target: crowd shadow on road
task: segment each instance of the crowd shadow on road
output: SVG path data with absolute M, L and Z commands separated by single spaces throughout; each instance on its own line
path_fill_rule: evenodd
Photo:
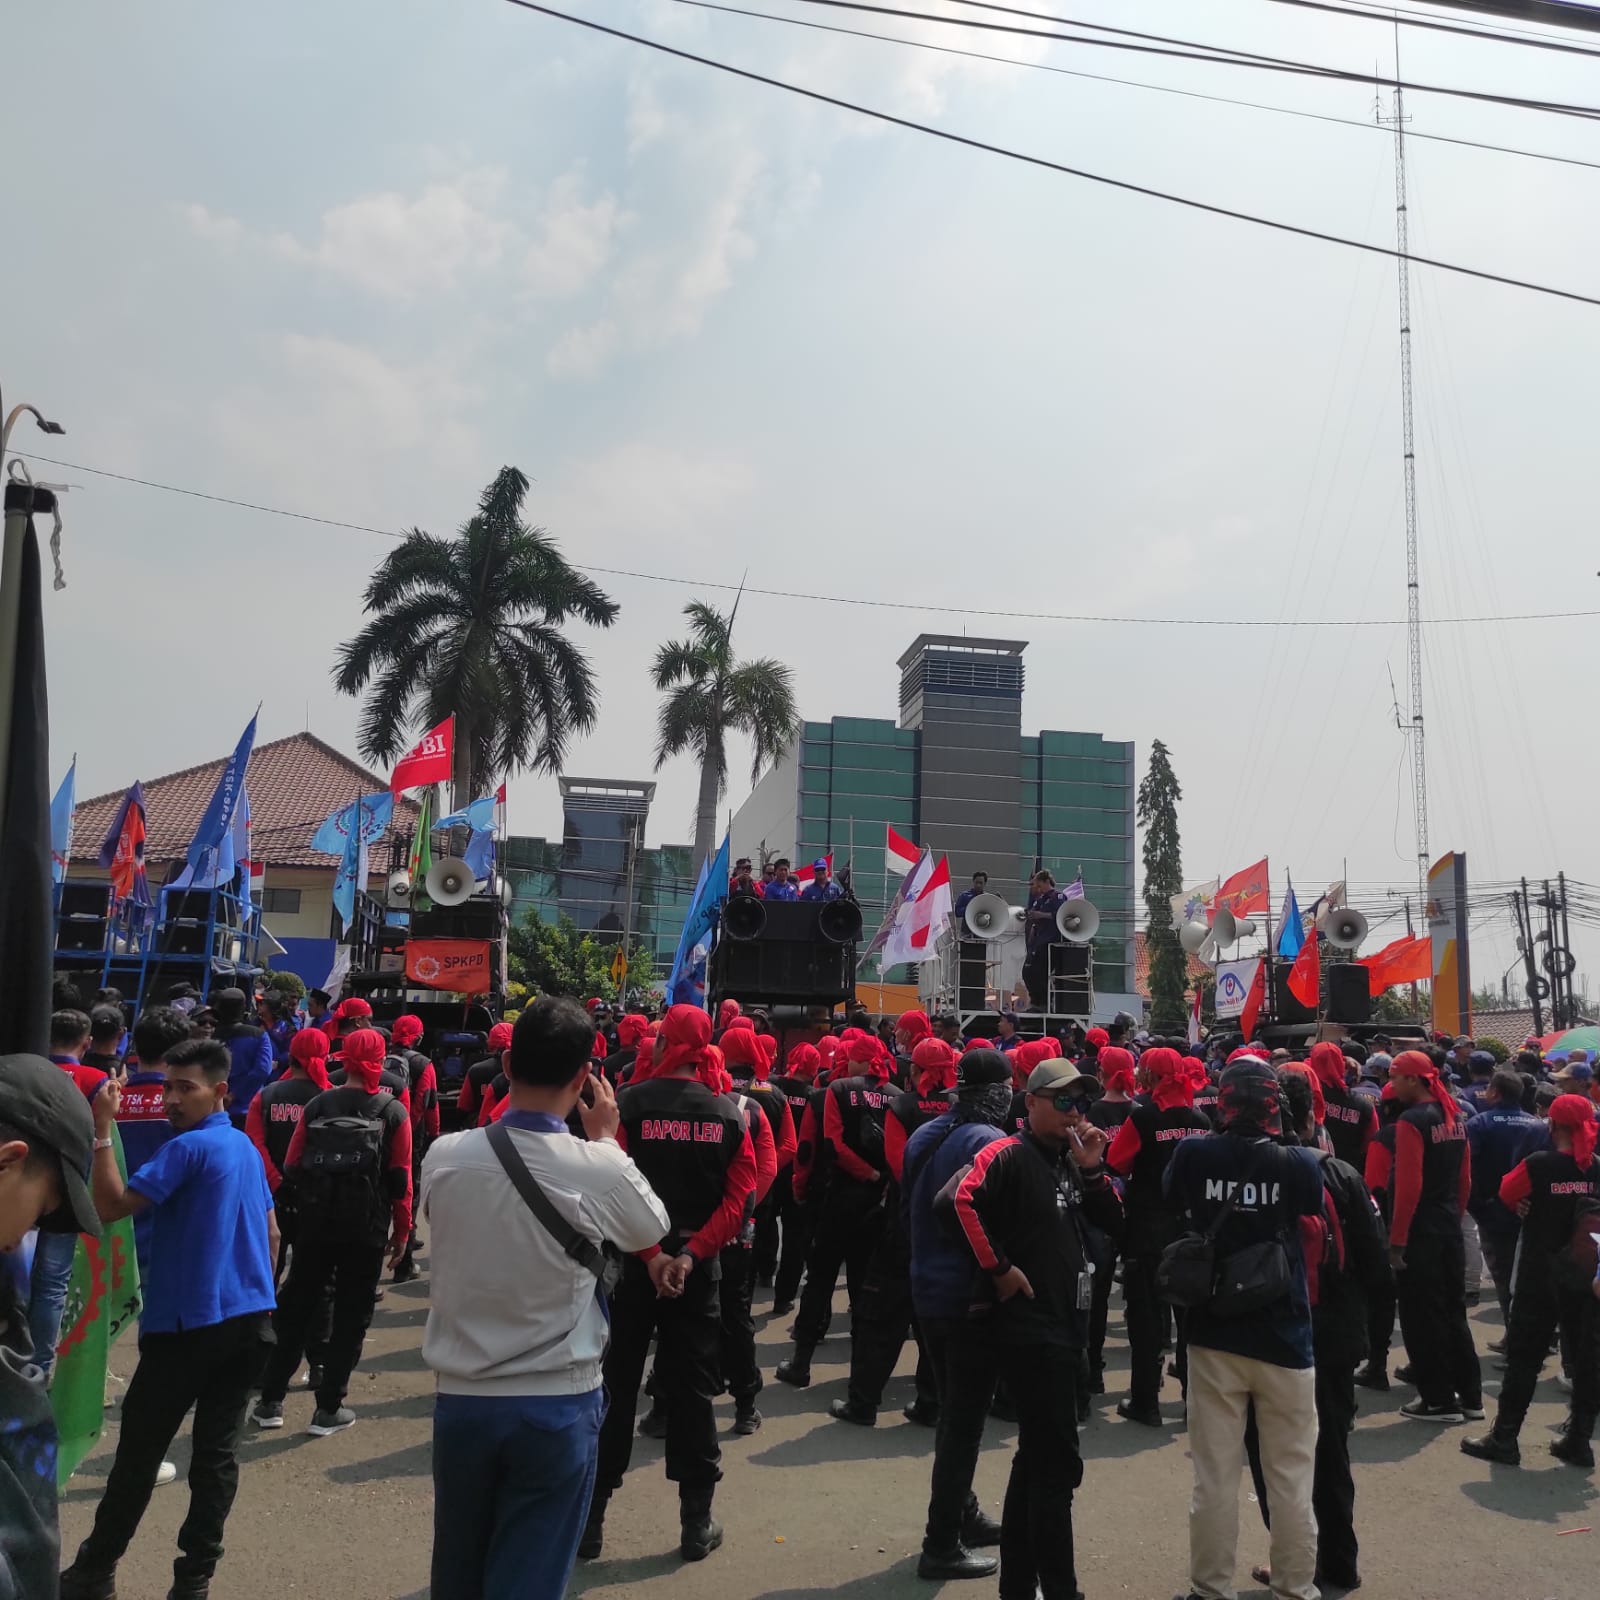
M 325 1475 L 332 1482 L 340 1484 L 360 1484 L 406 1477 L 432 1477 L 432 1438 L 384 1455 L 335 1465 L 329 1468 Z
M 1392 1421 L 1376 1426 L 1360 1426 L 1351 1434 L 1349 1444 L 1350 1459 L 1353 1465 L 1388 1463 L 1396 1463 L 1419 1454 L 1438 1437 L 1439 1429 L 1436 1424 L 1409 1421 L 1395 1413 Z
M 919 1596 L 922 1600 L 935 1591 L 928 1583 L 916 1578 L 916 1557 L 907 1557 L 882 1570 L 830 1587 L 812 1587 L 753 1591 L 752 1600 L 911 1600 Z
M 581 1563 L 575 1568 L 566 1593 L 573 1596 L 608 1588 L 623 1587 L 665 1576 L 683 1567 L 683 1560 L 674 1546 L 669 1550 L 647 1555 L 589 1563 Z
M 1589 1515 L 1600 1492 L 1589 1476 L 1559 1464 L 1546 1469 L 1490 1467 L 1488 1477 L 1461 1484 L 1461 1493 L 1481 1509 L 1498 1512 L 1523 1521 L 1553 1523 L 1577 1515 Z

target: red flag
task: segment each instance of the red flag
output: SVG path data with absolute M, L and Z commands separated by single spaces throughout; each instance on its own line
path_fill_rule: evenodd
M 794 881 L 803 888 L 810 885 L 815 880 L 815 872 L 813 863 L 809 863 L 796 869 L 791 875 Z M 828 872 L 831 878 L 833 870 L 833 855 L 830 850 L 823 859 L 826 861 Z
M 1268 861 L 1264 859 L 1232 875 L 1221 883 L 1211 903 L 1210 914 L 1213 919 L 1217 910 L 1225 906 L 1237 918 L 1268 909 L 1269 882 Z
M 391 778 L 391 792 L 398 794 L 405 789 L 449 781 L 452 775 L 454 735 L 454 714 L 423 736 L 416 746 L 399 760 Z
M 1313 931 L 1306 939 L 1290 970 L 1286 980 L 1288 990 L 1300 1004 L 1313 1011 L 1320 1010 L 1320 973 L 1317 935 Z
M 1240 1017 L 1241 1032 L 1245 1043 L 1251 1042 L 1258 1017 L 1265 999 L 1265 981 L 1266 961 L 1259 961 Z
M 886 824 L 886 862 L 888 870 L 903 875 L 909 874 L 917 866 L 921 853 L 916 845 L 895 830 L 892 824 Z
M 1375 996 L 1394 986 L 1412 982 L 1430 981 L 1432 977 L 1431 938 L 1426 935 L 1415 937 L 1403 936 L 1358 963 L 1369 970 L 1370 993 Z

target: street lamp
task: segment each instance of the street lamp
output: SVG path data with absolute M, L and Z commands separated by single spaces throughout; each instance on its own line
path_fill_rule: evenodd
M 65 430 L 62 425 L 44 417 L 37 407 L 27 403 L 19 403 L 10 410 L 0 430 L 0 481 L 4 476 L 5 453 L 13 428 L 24 413 L 32 414 L 40 431 L 49 435 L 65 435 Z

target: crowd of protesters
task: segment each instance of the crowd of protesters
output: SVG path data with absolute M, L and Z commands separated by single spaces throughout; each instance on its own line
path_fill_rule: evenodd
M 719 1548 L 717 1396 L 731 1397 L 736 1435 L 762 1427 L 753 1300 L 795 1320 L 773 1380 L 805 1390 L 843 1278 L 849 1305 L 850 1383 L 826 1413 L 844 1426 L 873 1427 L 905 1346 L 918 1356 L 908 1419 L 929 1429 L 930 1486 L 919 1574 L 930 1580 L 997 1578 L 1002 1599 L 1078 1600 L 1071 1503 L 1085 1471 L 1077 1433 L 1105 1385 L 1107 1321 L 1120 1282 L 1131 1375 L 1116 1415 L 1133 1430 L 1187 1426 L 1193 1475 L 1187 1596 L 1215 1600 L 1234 1593 L 1240 1479 L 1248 1467 L 1270 1540 L 1270 1563 L 1254 1575 L 1284 1600 L 1360 1586 L 1357 1499 L 1348 1446 L 1358 1390 L 1414 1389 L 1397 1414 L 1430 1426 L 1488 1421 L 1467 1307 L 1489 1294 L 1502 1312 L 1505 1374 L 1492 1422 L 1460 1441 L 1466 1454 L 1512 1466 L 1534 1385 L 1553 1350 L 1571 1403 L 1552 1455 L 1587 1471 L 1600 1396 L 1600 1166 L 1592 1063 L 1524 1051 L 1504 1067 L 1469 1041 L 1319 1040 L 1300 1055 L 1237 1038 L 1194 1049 L 1115 1024 L 1024 1038 L 1012 1018 L 967 1039 L 957 1018 L 827 1019 L 782 1040 L 763 1013 L 674 1006 L 658 1018 L 544 997 L 488 1034 L 483 1060 L 464 1063 L 444 1134 L 439 1079 L 413 1015 L 377 1027 L 367 1002 L 313 993 L 310 1017 L 228 989 L 146 1009 L 129 1028 L 115 996 L 56 1012 L 50 1058 L 0 1062 L 0 1247 L 39 1227 L 21 1316 L 7 1319 L 0 1378 L 15 1417 L 0 1488 L 15 1593 L 54 1593 L 54 1465 L 45 1395 L 77 1233 L 132 1217 L 144 1287 L 138 1364 L 124 1400 L 114 1462 L 90 1533 L 58 1581 L 63 1600 L 107 1600 L 180 1425 L 193 1412 L 189 1497 L 170 1596 L 204 1600 L 218 1565 L 244 1428 L 277 1429 L 302 1366 L 314 1437 L 355 1424 L 347 1394 L 387 1266 L 405 1282 L 425 1230 L 429 1313 L 422 1354 L 436 1375 L 434 1600 L 560 1596 L 576 1561 L 605 1559 L 608 1517 L 623 1513 L 635 1431 L 663 1439 L 686 1562 Z M 1016 1448 L 998 1517 L 979 1504 L 972 1482 L 989 1417 L 1016 1422 Z M 1408 1360 L 1390 1372 L 1397 1331 Z

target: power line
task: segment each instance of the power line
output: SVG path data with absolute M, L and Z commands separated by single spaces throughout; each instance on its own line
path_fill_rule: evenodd
M 709 578 L 681 576 L 573 561 L 576 570 L 675 586 L 734 591 L 776 599 L 880 609 L 974 617 L 1015 617 L 1015 610 L 911 601 L 898 601 L 762 587 Z M 1151 626 L 1339 628 L 1400 626 L 1401 618 L 1353 618 L 1157 617 L 1103 614 L 1030 612 L 1030 616 L 1039 621 Z M 11 455 L 192 498 L 398 540 L 407 535 L 369 525 L 316 516 L 288 509 L 165 483 L 13 449 Z M 1544 622 L 1598 617 L 1600 610 L 1567 611 L 1497 615 L 1455 615 L 1426 620 L 1429 626 L 1472 626 L 1495 622 Z
M 1136 33 L 998 4 L 993 0 L 954 0 L 980 9 L 1072 27 L 1087 27 L 1122 36 L 1114 38 L 1097 38 L 907 9 L 859 0 L 796 0 L 801 3 L 1076 44 L 1217 65 L 1239 67 L 1445 96 L 1591 120 L 1600 118 L 1600 107 L 1496 94 L 1488 91 L 1386 78 L 1381 75 L 1263 55 L 1157 35 Z M 1162 43 L 1134 43 L 1136 39 L 1156 40 Z
M 1386 12 L 1369 10 L 1331 3 L 1331 0 L 1269 0 L 1273 3 L 1392 26 L 1396 23 L 1411 29 L 1457 35 L 1520 47 L 1545 49 L 1562 53 L 1593 57 L 1600 56 L 1600 51 L 1583 45 L 1543 35 L 1429 19 L 1398 9 Z
M 734 76 L 945 141 L 1115 189 L 1174 204 L 1192 210 L 1398 260 L 1398 249 L 1268 218 L 1077 168 L 987 142 L 780 80 L 539 4 L 532 0 L 508 0 L 513 5 Z M 1540 284 L 1429 257 L 1409 255 L 1409 261 L 1461 275 L 1599 307 L 1600 299 L 1573 291 Z
M 1359 129 L 1364 132 L 1386 132 L 1376 123 L 1213 94 L 1013 58 L 956 47 L 723 4 L 713 0 L 673 0 L 679 4 L 693 8 L 773 22 L 800 28 L 900 45 L 912 48 L 1085 80 L 1135 88 L 1217 104 L 1249 109 Z M 1600 170 L 1600 161 L 1527 150 L 1488 142 L 1411 130 L 1407 137 L 1492 152 Z

